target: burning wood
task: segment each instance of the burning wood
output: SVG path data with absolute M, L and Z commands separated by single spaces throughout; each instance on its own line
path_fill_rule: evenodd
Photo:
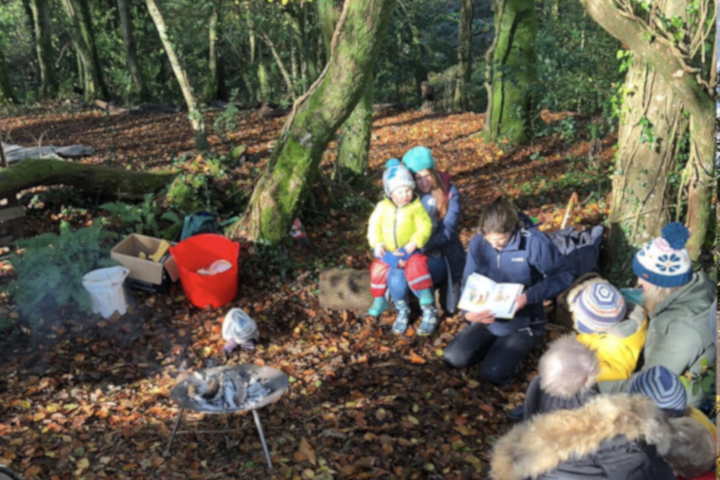
M 219 411 L 233 411 L 250 409 L 273 392 L 262 384 L 264 380 L 251 373 L 247 376 L 233 370 L 229 370 L 209 375 L 204 372 L 195 372 L 189 380 L 187 391 L 187 397 L 203 410 Z

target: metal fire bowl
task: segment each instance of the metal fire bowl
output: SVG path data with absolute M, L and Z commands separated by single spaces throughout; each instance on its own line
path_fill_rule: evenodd
M 226 371 L 236 371 L 242 377 L 248 377 L 252 374 L 261 381 L 262 385 L 271 392 L 270 394 L 247 409 L 206 409 L 188 397 L 187 392 L 188 385 L 192 382 L 197 381 L 192 375 L 181 381 L 171 392 L 171 397 L 181 408 L 208 414 L 223 414 L 254 410 L 264 407 L 278 400 L 284 393 L 287 389 L 289 384 L 288 376 L 280 370 L 271 367 L 251 365 L 228 365 L 205 370 L 204 372 L 207 376 L 219 374 Z

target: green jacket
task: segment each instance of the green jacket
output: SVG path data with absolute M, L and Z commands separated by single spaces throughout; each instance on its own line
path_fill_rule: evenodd
M 695 395 L 692 388 L 704 369 L 703 365 L 715 365 L 715 356 L 716 350 L 712 334 L 708 327 L 708 317 L 717 313 L 711 311 L 716 294 L 716 286 L 704 272 L 695 272 L 688 284 L 665 299 L 654 311 L 649 313 L 649 324 L 643 354 L 644 362 L 642 366 L 643 370 L 654 366 L 661 365 L 680 376 L 684 376 L 689 379 L 688 398 L 688 407 L 698 407 L 704 398 L 709 396 L 715 389 L 713 384 L 710 394 L 700 389 Z M 637 372 L 627 379 L 618 381 L 599 382 L 601 393 L 627 392 L 628 386 L 638 374 Z

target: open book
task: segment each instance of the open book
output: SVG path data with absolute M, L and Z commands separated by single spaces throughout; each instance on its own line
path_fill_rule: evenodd
M 495 317 L 503 319 L 513 319 L 515 312 L 515 307 L 516 299 L 523 293 L 524 285 L 513 283 L 497 283 L 490 279 L 478 273 L 473 273 L 468 278 L 459 303 L 459 308 L 471 312 L 491 311 Z

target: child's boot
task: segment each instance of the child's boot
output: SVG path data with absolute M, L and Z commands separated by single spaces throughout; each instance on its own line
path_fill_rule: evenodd
M 418 291 L 419 302 L 421 306 L 434 305 L 435 301 L 432 289 L 429 288 Z
M 375 297 L 373 304 L 368 311 L 369 316 L 379 317 L 383 312 L 387 310 L 389 306 L 385 296 Z
M 417 334 L 420 336 L 426 336 L 430 335 L 435 332 L 438 323 L 437 312 L 434 306 L 422 306 L 422 320 L 417 330 Z
M 397 311 L 397 316 L 392 328 L 392 333 L 400 335 L 405 334 L 406 331 L 409 325 L 410 314 L 411 312 L 410 308 L 406 300 L 396 300 L 395 304 Z

